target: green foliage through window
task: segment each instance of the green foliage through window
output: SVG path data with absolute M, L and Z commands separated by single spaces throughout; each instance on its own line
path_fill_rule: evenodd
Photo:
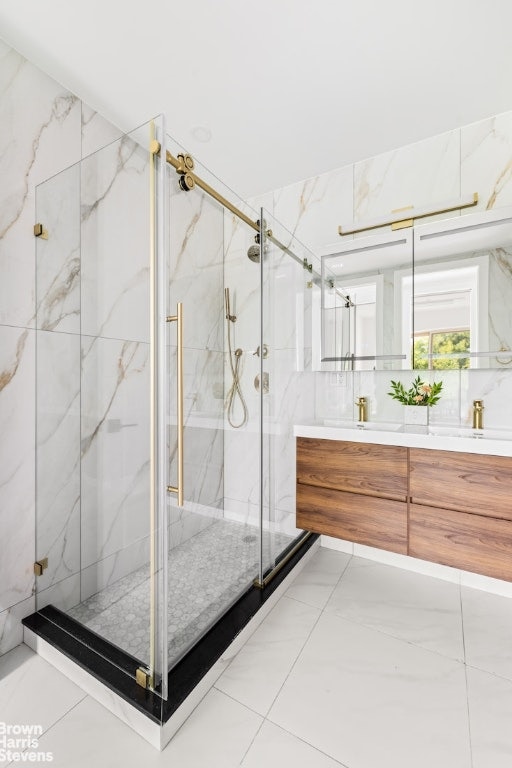
M 418 334 L 414 336 L 413 353 L 413 369 L 425 370 L 430 369 L 434 370 L 465 369 L 470 368 L 470 358 L 463 355 L 470 351 L 470 333 L 469 329 L 458 330 L 439 331 Z

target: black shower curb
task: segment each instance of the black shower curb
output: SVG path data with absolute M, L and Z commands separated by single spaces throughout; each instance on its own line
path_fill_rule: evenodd
M 145 690 L 134 681 L 135 669 L 146 664 L 118 648 L 53 606 L 49 605 L 22 620 L 22 624 L 79 666 L 154 722 L 161 726 L 167 722 L 240 633 L 274 593 L 283 581 L 318 539 L 318 534 L 310 536 L 263 590 L 252 585 L 219 620 L 169 672 L 168 700 L 164 701 L 155 693 Z M 282 560 L 292 547 L 293 543 L 281 555 Z

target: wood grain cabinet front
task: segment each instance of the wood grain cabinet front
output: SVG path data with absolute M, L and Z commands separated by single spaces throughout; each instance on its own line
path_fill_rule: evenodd
M 407 504 L 398 501 L 344 492 L 321 487 L 297 484 L 297 527 L 303 529 L 347 540 L 353 542 L 383 549 L 407 555 Z
M 512 581 L 512 522 L 506 520 L 415 504 L 411 504 L 409 519 L 409 552 L 412 556 L 504 580 Z
M 410 448 L 410 494 L 412 502 L 424 505 L 512 520 L 512 457 L 507 457 L 424 449 Z
M 303 438 L 297 439 L 297 527 L 501 579 L 512 581 L 512 457 L 494 456 L 417 448 Z
M 407 501 L 407 447 L 305 438 L 297 438 L 297 479 L 298 483 L 402 501 Z
M 297 527 L 367 545 L 405 554 L 407 553 L 407 448 L 402 447 L 304 438 L 297 439 Z

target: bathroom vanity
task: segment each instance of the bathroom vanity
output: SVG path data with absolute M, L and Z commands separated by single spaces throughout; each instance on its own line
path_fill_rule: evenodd
M 297 439 L 297 527 L 307 530 L 505 580 L 512 581 L 512 441 L 496 439 L 336 428 L 317 425 L 305 425 L 294 428 Z

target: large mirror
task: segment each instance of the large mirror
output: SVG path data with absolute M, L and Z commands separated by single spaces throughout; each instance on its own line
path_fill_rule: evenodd
M 350 240 L 322 255 L 321 370 L 341 370 L 452 369 L 512 367 L 512 207 L 448 219 L 418 226 L 411 229 Z
M 414 235 L 413 342 L 413 364 L 415 369 L 455 369 L 512 367 L 512 208 L 469 215 L 416 227 Z
M 407 280 L 412 287 L 413 268 L 412 247 L 412 230 L 402 230 L 385 235 L 357 238 L 341 244 L 334 253 L 328 252 L 322 256 L 322 276 L 321 369 L 335 371 L 351 370 L 400 369 L 410 366 L 410 351 L 404 350 L 402 326 L 403 317 L 409 330 L 412 325 L 412 304 L 410 296 L 407 306 L 402 305 L 402 289 Z

